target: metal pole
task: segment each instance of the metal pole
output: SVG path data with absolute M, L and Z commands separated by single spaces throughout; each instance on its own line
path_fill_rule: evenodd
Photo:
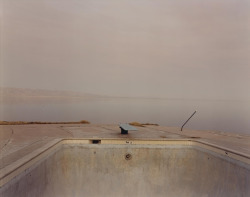
M 195 110 L 194 112 L 182 126 L 181 129 L 182 132 L 184 125 L 185 127 L 185 125 L 193 116 L 196 112 Z

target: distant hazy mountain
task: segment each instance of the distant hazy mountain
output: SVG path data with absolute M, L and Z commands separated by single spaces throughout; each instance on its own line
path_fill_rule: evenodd
M 34 89 L 13 88 L 6 88 L 0 87 L 0 95 L 3 100 L 10 99 L 25 99 L 51 99 L 67 99 L 78 98 L 83 99 L 102 98 L 106 96 L 104 96 L 91 94 L 78 92 L 64 91 L 54 91 L 50 90 Z

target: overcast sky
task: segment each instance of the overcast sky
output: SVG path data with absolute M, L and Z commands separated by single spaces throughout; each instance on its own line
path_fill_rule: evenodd
M 179 98 L 250 99 L 250 0 L 245 0 L 1 0 L 1 86 L 10 87 L 31 88 L 57 90 L 68 90 L 110 95 Z

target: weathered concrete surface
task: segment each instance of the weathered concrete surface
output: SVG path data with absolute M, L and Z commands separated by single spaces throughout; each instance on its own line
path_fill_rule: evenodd
M 38 153 L 40 148 L 49 143 L 52 143 L 54 140 L 66 138 L 71 139 L 79 138 L 98 139 L 123 139 L 128 140 L 139 139 L 156 140 L 187 139 L 194 139 L 201 142 L 206 142 L 246 156 L 246 158 L 250 158 L 250 136 L 246 135 L 209 131 L 203 131 L 185 130 L 181 132 L 179 128 L 174 128 L 158 126 L 137 127 L 138 131 L 130 131 L 128 135 L 121 135 L 120 130 L 118 125 L 25 125 L 19 126 L 15 125 L 0 126 L 0 169 L 6 169 L 14 163 L 21 163 L 23 158 L 32 153 Z M 234 163 L 216 162 L 212 163 L 206 160 L 207 156 L 204 157 L 199 154 L 189 152 L 185 153 L 191 158 L 196 154 L 195 159 L 189 161 L 190 168 L 194 165 L 199 173 L 188 176 L 184 176 L 188 173 L 183 170 L 181 174 L 175 170 L 170 168 L 169 160 L 160 162 L 166 164 L 166 169 L 161 170 L 171 174 L 172 171 L 177 173 L 178 181 L 179 187 L 175 189 L 176 195 L 171 196 L 197 196 L 191 191 L 194 187 L 200 192 L 198 196 L 222 196 L 221 191 L 228 187 L 233 195 L 235 190 L 239 194 L 233 196 L 249 196 L 249 168 L 242 168 Z M 32 188 L 36 191 L 47 192 L 45 196 L 56 196 L 49 192 L 57 188 L 50 190 L 43 187 L 50 185 L 52 178 L 61 179 L 58 174 L 50 175 L 49 167 L 56 165 L 61 162 L 60 158 L 56 163 L 52 156 L 49 160 L 39 166 L 39 170 L 35 170 L 29 178 L 28 176 L 16 185 L 14 191 L 24 187 Z M 153 189 L 156 193 L 153 195 L 145 188 L 147 196 L 159 196 L 163 195 L 163 190 L 158 194 L 156 188 L 160 185 L 152 183 L 150 187 L 143 183 L 138 183 L 142 180 L 140 178 L 131 185 L 135 188 L 126 190 L 133 190 L 133 196 L 139 196 L 145 193 L 136 193 L 136 188 L 142 188 L 144 187 Z M 105 164 L 107 172 L 103 179 L 94 178 L 96 184 L 93 188 L 102 188 L 106 191 L 103 186 L 110 188 L 106 181 L 105 177 L 111 172 L 108 166 L 113 164 Z M 198 185 L 186 184 L 185 180 L 187 177 L 191 183 L 193 179 L 200 182 Z M 74 190 L 65 192 L 69 196 L 77 196 Z M 102 153 L 106 157 L 111 159 L 109 153 L 114 154 L 106 149 L 108 151 Z M 100 155 L 96 161 L 98 163 L 106 162 Z M 94 176 L 100 176 L 93 171 L 86 180 L 91 180 L 91 174 Z M 106 196 L 101 194 L 95 194 L 90 191 L 89 196 Z M 177 162 L 175 156 L 169 156 L 170 160 Z M 64 154 L 67 160 L 73 159 L 70 155 Z M 114 187 L 118 184 L 119 185 L 118 181 L 111 181 Z M 153 156 L 153 160 L 160 161 L 162 157 L 156 158 Z M 143 165 L 143 160 L 133 165 Z M 203 193 L 199 190 L 210 191 L 212 193 Z M 206 184 L 210 184 L 209 189 L 204 189 Z M 169 189 L 167 194 L 171 194 L 172 189 L 165 186 Z M 205 182 L 205 177 L 210 177 L 208 181 L 212 182 Z M 21 196 L 10 193 L 8 196 Z M 175 169 L 185 168 L 177 165 Z M 156 171 L 162 166 L 152 168 Z M 218 185 L 211 186 L 215 180 Z M 72 175 L 79 176 L 74 170 Z M 63 183 L 57 186 L 63 188 Z M 213 160 L 214 161 L 220 158 L 215 157 Z M 113 195 L 117 194 L 114 189 Z M 49 164 L 45 163 L 54 160 Z M 148 155 L 142 157 L 152 157 Z M 168 181 L 163 178 L 158 179 Z M 177 193 L 183 191 L 187 193 Z M 213 175 L 216 179 L 212 180 Z M 93 159 L 93 155 L 89 158 Z M 186 170 L 190 170 L 187 166 Z M 47 175 L 43 173 L 49 172 Z M 76 164 L 71 164 L 75 167 Z M 103 182 L 106 183 L 102 186 Z M 81 154 L 87 154 L 86 152 Z M 152 155 L 158 155 L 157 153 Z M 149 164 L 154 166 L 155 164 Z M 41 179 L 41 182 L 37 181 Z M 214 187 L 218 187 L 216 190 Z M 232 180 L 232 182 L 227 181 Z
M 49 156 L 24 173 L 6 186 L 0 189 L 2 196 L 36 197 L 89 196 L 122 197 L 129 196 L 133 197 L 156 196 L 183 196 L 187 197 L 202 196 L 219 196 L 221 197 L 250 196 L 250 168 L 226 158 L 221 157 L 208 151 L 194 147 L 178 146 L 162 146 L 152 145 L 149 149 L 149 145 L 88 145 L 66 144 L 61 149 L 57 149 Z M 126 159 L 126 154 L 130 154 L 130 158 Z
M 28 148 L 32 145 L 40 143 L 47 143 L 55 139 L 62 138 L 113 138 L 120 139 L 118 138 L 127 139 L 160 139 L 164 140 L 171 139 L 190 138 L 194 137 L 199 140 L 208 142 L 250 155 L 250 135 L 229 133 L 210 131 L 203 131 L 189 130 L 185 129 L 181 133 L 180 128 L 170 127 L 156 126 L 136 127 L 139 131 L 132 131 L 127 135 L 121 135 L 119 125 L 84 125 L 80 124 L 76 125 L 56 125 L 0 125 L 0 159 L 12 153 L 19 151 L 16 155 L 16 160 L 29 152 L 34 150 L 34 148 Z M 26 148 L 26 152 L 22 153 L 22 148 Z

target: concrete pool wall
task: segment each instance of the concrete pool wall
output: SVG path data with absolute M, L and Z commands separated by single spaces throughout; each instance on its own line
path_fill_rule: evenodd
M 17 162 L 10 165 L 0 171 L 0 194 L 5 197 L 14 196 L 122 196 L 236 196 L 250 196 L 250 160 L 248 156 L 229 150 L 192 140 L 149 140 L 87 139 L 64 139 L 54 141 L 28 155 Z

